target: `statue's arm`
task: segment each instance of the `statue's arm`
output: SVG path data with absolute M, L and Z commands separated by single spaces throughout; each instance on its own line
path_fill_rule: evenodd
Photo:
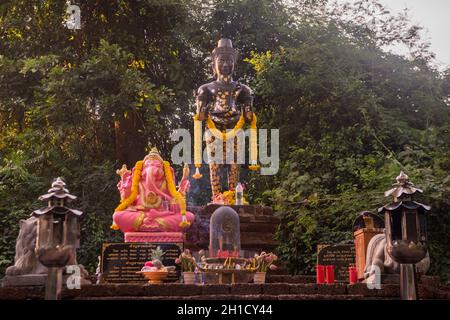
M 178 187 L 178 191 L 184 195 L 188 192 L 190 188 L 189 175 L 190 171 L 189 170 L 189 165 L 187 164 L 185 164 L 183 170 L 183 175 L 181 179 Z
M 211 95 L 207 86 L 203 84 L 198 90 L 196 98 L 196 112 L 198 116 L 198 120 L 202 121 L 205 120 L 208 115 L 208 105 L 210 101 L 211 97 Z
M 250 122 L 253 118 L 253 99 L 254 99 L 252 90 L 247 86 L 242 84 L 242 88 L 238 98 L 243 110 L 246 120 Z

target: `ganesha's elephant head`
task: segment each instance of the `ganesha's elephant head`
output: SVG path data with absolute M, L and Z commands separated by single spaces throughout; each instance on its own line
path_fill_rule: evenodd
M 161 161 L 153 159 L 149 160 L 146 160 L 143 167 L 141 179 L 144 183 L 144 187 L 149 190 L 154 189 L 165 190 L 165 178 L 163 164 Z

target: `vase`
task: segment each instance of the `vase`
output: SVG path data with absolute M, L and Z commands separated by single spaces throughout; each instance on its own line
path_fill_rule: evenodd
M 257 284 L 261 284 L 265 283 L 266 273 L 267 272 L 256 272 L 254 276 L 254 283 Z
M 195 272 L 183 272 L 183 279 L 185 284 L 195 284 L 195 279 L 196 277 Z
M 148 283 L 151 284 L 162 284 L 163 282 L 166 278 L 168 274 L 168 271 L 164 270 L 165 271 L 149 271 L 139 272 L 137 273 L 142 273 L 145 277 L 145 278 L 149 280 Z

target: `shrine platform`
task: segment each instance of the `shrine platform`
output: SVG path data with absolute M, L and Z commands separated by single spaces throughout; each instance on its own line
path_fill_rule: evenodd
M 346 284 L 320 285 L 314 284 L 315 276 L 307 276 L 268 275 L 266 284 L 221 284 L 189 285 L 178 283 L 167 283 L 158 285 L 142 284 L 116 284 L 84 285 L 78 290 L 72 290 L 64 289 L 62 293 L 62 300 L 400 300 L 400 289 L 398 284 L 382 284 L 380 289 L 368 289 L 366 284 L 360 283 L 352 285 Z M 418 293 L 419 299 L 450 299 L 450 284 L 442 284 L 436 277 L 423 276 L 418 286 Z M 44 287 L 0 287 L 0 300 L 28 299 L 39 300 L 44 298 Z

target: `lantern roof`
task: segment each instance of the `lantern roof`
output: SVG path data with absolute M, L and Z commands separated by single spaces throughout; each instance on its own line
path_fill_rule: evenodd
M 402 170 L 399 175 L 396 178 L 397 183 L 393 184 L 394 188 L 390 189 L 383 194 L 387 197 L 392 196 L 396 202 L 401 198 L 405 196 L 409 196 L 413 195 L 417 193 L 421 193 L 424 192 L 420 189 L 415 187 L 413 183 L 409 181 L 409 178 Z
M 58 177 L 53 182 L 50 189 L 49 189 L 47 194 L 41 195 L 38 199 L 43 201 L 47 201 L 51 199 L 63 199 L 74 200 L 78 198 L 74 195 L 70 194 L 68 189 L 64 187 L 66 186 L 66 185 L 62 178 Z
M 37 199 L 44 201 L 53 200 L 57 200 L 66 199 L 69 201 L 77 199 L 75 195 L 70 194 L 68 189 L 64 187 L 67 186 L 66 185 L 62 178 L 58 177 L 53 181 L 50 189 L 49 189 L 47 194 L 42 195 Z M 68 208 L 64 206 L 65 202 L 59 203 L 53 203 L 49 201 L 49 206 L 33 211 L 32 215 L 43 215 L 49 212 L 54 212 L 62 214 L 66 214 L 69 213 L 78 216 L 82 216 L 82 211 L 74 209 Z
M 382 212 L 386 210 L 389 211 L 394 211 L 401 207 L 411 210 L 415 210 L 421 208 L 425 210 L 426 211 L 430 211 L 431 207 L 421 203 L 414 201 L 400 201 L 389 204 L 388 204 L 378 209 L 378 212 Z
M 44 208 L 33 211 L 32 215 L 42 215 L 47 213 L 57 208 L 61 209 L 60 208 L 62 207 L 54 206 L 50 206 L 48 207 L 44 207 Z M 81 216 L 83 212 L 79 210 L 67 208 L 63 208 L 67 211 L 60 213 L 71 213 L 77 216 Z

